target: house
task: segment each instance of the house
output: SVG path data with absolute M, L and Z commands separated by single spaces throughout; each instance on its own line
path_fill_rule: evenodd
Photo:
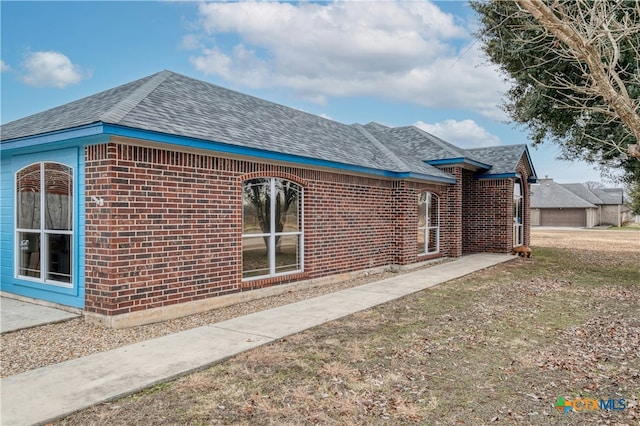
M 0 245 L 2 293 L 80 308 L 87 319 L 114 327 L 130 326 L 193 313 L 263 294 L 266 288 L 287 283 L 313 283 L 395 265 L 414 265 L 438 257 L 455 257 L 474 252 L 508 253 L 514 245 L 529 244 L 529 183 L 537 179 L 526 144 L 464 150 L 414 127 L 391 128 L 376 123 L 347 125 L 166 71 L 1 126 L 2 146 L 1 241 Z
M 606 225 L 621 226 L 623 214 L 623 188 L 589 188 L 583 184 L 559 184 L 550 179 L 540 179 L 539 185 L 533 185 L 531 192 L 531 224 L 535 226 L 560 226 L 592 228 L 596 226 Z

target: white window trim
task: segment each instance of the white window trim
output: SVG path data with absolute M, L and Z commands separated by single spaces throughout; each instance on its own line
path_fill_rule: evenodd
M 426 206 L 425 211 L 425 227 L 418 227 L 418 230 L 423 230 L 425 244 L 424 249 L 419 255 L 431 255 L 440 253 L 440 210 L 439 205 L 440 197 L 435 194 L 431 192 L 425 192 L 419 195 L 419 197 L 423 194 L 429 194 L 428 198 L 429 202 L 425 203 Z M 434 226 L 429 226 L 430 209 L 435 198 L 437 205 L 437 218 L 436 216 L 437 224 Z M 430 248 L 429 243 L 429 232 L 435 230 L 436 234 L 436 246 L 434 251 L 429 251 Z
M 304 272 L 304 188 L 296 182 L 284 178 L 276 177 L 264 177 L 261 179 L 269 179 L 271 197 L 270 198 L 270 233 L 242 234 L 242 240 L 251 237 L 268 237 L 269 241 L 269 274 L 242 278 L 243 282 L 253 281 L 262 279 L 289 275 Z M 275 232 L 276 227 L 275 221 L 276 197 L 273 196 L 276 190 L 276 180 L 288 181 L 296 184 L 300 188 L 299 193 L 299 198 L 300 230 L 292 232 Z M 280 272 L 276 272 L 276 236 L 290 236 L 292 235 L 299 236 L 300 244 L 298 256 L 300 260 L 300 268 L 292 271 Z M 244 228 L 244 214 L 242 220 L 242 225 Z M 243 190 L 246 181 L 243 181 Z
M 522 205 L 524 202 L 523 187 L 522 182 L 519 178 L 514 181 L 514 198 L 513 196 L 514 209 L 516 213 L 513 218 L 513 247 L 522 246 L 524 243 L 524 229 L 523 210 Z M 517 198 L 515 195 L 515 186 L 519 184 L 520 194 Z M 516 221 L 516 217 L 521 218 L 520 222 Z
M 71 170 L 72 188 L 73 188 L 75 177 L 75 169 L 66 164 L 55 161 L 37 161 L 32 163 L 28 164 L 16 171 L 14 178 L 13 197 L 14 195 L 14 237 L 15 241 L 14 258 L 14 277 L 23 280 L 66 288 L 73 288 L 76 278 L 74 273 L 75 251 L 74 243 L 75 241 L 75 217 L 71 217 L 71 231 L 65 230 L 47 230 L 45 226 L 45 213 L 46 191 L 43 191 L 45 167 L 45 163 L 58 164 L 67 167 Z M 16 190 L 18 182 L 18 173 L 28 167 L 38 163 L 40 167 L 40 224 L 38 229 L 19 228 L 17 223 L 18 219 L 18 199 Z M 66 235 L 70 235 L 71 246 L 70 261 L 70 283 L 48 279 L 48 265 L 46 261 L 49 257 L 48 234 Z M 21 242 L 19 236 L 21 232 L 25 233 L 40 234 L 40 278 L 24 275 L 19 275 L 20 265 Z M 75 191 L 72 191 L 71 206 L 75 206 Z

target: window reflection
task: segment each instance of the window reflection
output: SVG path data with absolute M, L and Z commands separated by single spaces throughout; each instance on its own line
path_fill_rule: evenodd
M 17 262 L 18 266 L 17 275 L 39 279 L 47 282 L 68 284 L 72 282 L 73 200 L 73 173 L 70 167 L 55 162 L 33 163 L 16 173 L 16 226 Z
M 244 181 L 243 189 L 243 278 L 266 276 L 302 270 L 302 228 L 301 199 L 302 189 L 300 185 L 284 179 L 276 178 L 260 178 Z

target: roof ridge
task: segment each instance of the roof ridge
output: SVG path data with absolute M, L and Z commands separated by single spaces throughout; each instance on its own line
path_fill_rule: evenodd
M 416 126 L 410 125 L 412 126 L 403 126 L 405 127 L 424 134 L 430 138 L 433 142 L 441 148 L 455 155 L 456 157 L 450 157 L 455 159 L 461 153 L 455 151 L 451 149 L 452 147 L 460 151 L 463 151 L 464 154 L 467 154 L 466 150 L 462 148 L 456 146 L 446 141 L 441 138 L 426 131 Z
M 361 125 L 359 124 L 352 125 L 361 133 L 371 142 L 388 156 L 393 163 L 398 166 L 401 171 L 410 170 L 411 168 L 401 159 L 394 153 L 383 143 L 374 136 Z
M 104 122 L 117 124 L 130 112 L 152 92 L 169 77 L 173 74 L 172 71 L 164 70 L 151 76 L 148 81 L 147 81 L 135 90 L 128 96 L 123 99 L 116 104 L 105 113 L 100 116 L 100 121 Z
M 465 148 L 466 151 L 477 151 L 491 149 L 508 148 L 519 147 L 523 149 L 528 146 L 527 145 L 526 143 L 519 143 L 515 144 L 510 144 L 498 145 L 481 147 L 469 148 Z

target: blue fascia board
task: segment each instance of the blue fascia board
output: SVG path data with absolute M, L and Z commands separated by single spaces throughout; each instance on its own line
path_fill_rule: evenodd
M 69 129 L 56 131 L 43 134 L 13 139 L 3 141 L 0 145 L 0 151 L 5 152 L 20 149 L 28 149 L 45 144 L 49 147 L 53 147 L 58 148 L 63 145 L 68 144 L 82 138 L 94 138 L 104 134 L 104 128 L 103 123 L 98 122 Z
M 538 180 L 536 171 L 535 171 L 534 167 L 528 148 L 528 147 L 525 143 L 525 151 L 527 158 L 527 160 L 530 166 L 532 174 L 529 178 L 530 183 L 537 183 Z M 530 182 L 533 178 L 534 182 Z
M 425 161 L 427 164 L 435 166 L 436 165 L 446 165 L 465 164 L 472 165 L 472 166 L 484 169 L 489 169 L 493 166 L 463 157 L 458 157 L 456 158 L 451 158 L 432 160 Z
M 451 178 L 440 176 L 429 175 L 420 173 L 408 172 L 399 172 L 396 177 L 399 179 L 408 179 L 412 178 L 414 179 L 435 182 L 441 183 L 456 184 L 456 178 Z
M 510 173 L 488 174 L 488 173 L 476 175 L 477 180 L 478 179 L 498 179 L 511 178 L 515 178 L 520 177 L 520 173 L 510 172 Z
M 455 183 L 455 178 L 451 178 L 411 172 L 398 172 L 313 158 L 218 142 L 140 129 L 100 122 L 69 129 L 6 141 L 1 144 L 1 152 L 14 154 L 24 151 L 42 150 L 42 145 L 46 145 L 47 150 L 78 144 L 89 145 L 107 142 L 110 136 L 118 136 L 152 141 L 185 147 L 195 148 L 227 154 L 258 158 L 264 160 L 279 161 L 303 165 L 328 168 L 395 179 L 401 179 L 412 178 L 426 181 L 448 183 Z
M 219 152 L 226 154 L 237 155 L 274 161 L 278 161 L 318 167 L 322 167 L 398 179 L 414 178 L 421 180 L 449 183 L 455 183 L 455 179 L 410 172 L 397 172 L 320 159 L 265 150 L 261 149 L 206 140 L 145 130 L 110 124 L 104 124 L 105 133 L 111 135 L 152 141 L 162 143 Z

